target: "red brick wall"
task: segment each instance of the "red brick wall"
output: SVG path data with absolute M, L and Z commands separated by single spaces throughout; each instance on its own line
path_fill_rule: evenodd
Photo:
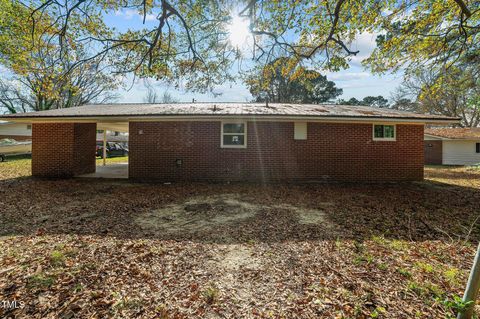
M 95 172 L 96 123 L 36 123 L 32 125 L 32 175 L 36 176 L 51 177 L 67 177 L 86 173 Z
M 443 142 L 440 140 L 428 140 L 424 142 L 424 150 L 425 164 L 432 165 L 442 165 L 442 156 Z
M 74 130 L 74 174 L 78 175 L 95 172 L 96 164 L 96 123 L 75 123 Z
M 372 141 L 372 124 L 348 124 L 308 123 L 308 133 L 307 140 L 294 140 L 294 122 L 248 122 L 247 149 L 220 148 L 221 122 L 130 122 L 129 141 L 129 174 L 131 178 L 168 180 L 263 180 L 267 181 L 280 180 L 319 180 L 323 179 L 342 180 L 423 180 L 424 155 L 423 150 L 423 125 L 397 125 L 397 141 Z M 182 166 L 175 165 L 177 158 L 182 160 Z

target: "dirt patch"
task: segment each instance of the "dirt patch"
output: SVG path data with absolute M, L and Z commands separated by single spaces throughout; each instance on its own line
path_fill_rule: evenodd
M 236 244 L 232 244 L 218 251 L 212 261 L 208 262 L 208 269 L 213 269 L 212 280 L 222 293 L 227 293 L 234 300 L 240 301 L 242 300 L 251 301 L 255 300 L 255 295 L 258 290 L 254 283 L 245 280 L 245 278 L 263 271 L 263 264 L 261 259 L 257 256 L 251 246 Z
M 242 269 L 259 270 L 261 267 L 261 263 L 259 258 L 254 255 L 252 249 L 246 246 L 242 245 L 229 245 L 226 251 L 221 255 L 217 264 L 219 267 L 228 271 L 236 271 Z
M 136 222 L 141 228 L 145 229 L 170 233 L 183 232 L 188 232 L 214 229 L 219 226 L 226 225 L 253 217 L 260 209 L 259 205 L 251 204 L 240 200 L 237 195 L 231 194 L 221 194 L 223 195 L 203 196 L 193 198 L 181 203 L 168 205 L 163 208 L 155 210 L 137 217 Z
M 222 194 L 220 195 L 204 196 L 196 197 L 180 203 L 171 204 L 144 214 L 139 215 L 135 220 L 142 229 L 150 231 L 157 231 L 166 233 L 189 232 L 204 231 L 213 230 L 223 226 L 233 226 L 241 222 L 247 221 L 266 210 L 285 210 L 292 216 L 294 221 L 301 225 L 311 225 L 320 224 L 328 228 L 332 228 L 323 209 L 334 204 L 328 203 L 319 206 L 325 208 L 313 209 L 304 208 L 286 204 L 276 205 L 264 205 L 251 203 L 241 200 L 237 194 Z

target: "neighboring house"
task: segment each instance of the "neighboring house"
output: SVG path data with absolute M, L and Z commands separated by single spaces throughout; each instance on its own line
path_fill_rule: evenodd
M 425 163 L 432 165 L 475 165 L 480 164 L 480 128 L 427 128 L 424 133 L 425 144 L 424 148 L 425 156 Z
M 106 140 L 109 142 L 115 142 L 123 144 L 127 144 L 128 142 L 128 133 L 116 132 L 111 131 L 107 131 Z M 99 133 L 97 132 L 96 138 L 97 142 L 99 142 L 103 141 L 103 133 Z
M 26 124 L 22 123 L 16 123 L 12 122 L 0 121 L 0 139 L 13 139 L 17 141 L 32 141 L 32 125 L 29 123 Z M 111 131 L 107 131 L 107 141 L 112 142 L 116 142 L 125 144 L 128 143 L 128 133 Z M 97 133 L 96 141 L 103 141 L 103 133 Z
M 163 181 L 199 180 L 222 181 L 253 180 L 258 181 L 319 180 L 378 181 L 423 180 L 424 154 L 424 124 L 446 125 L 459 122 L 459 118 L 411 113 L 391 109 L 338 105 L 261 104 L 239 103 L 190 103 L 186 104 L 127 104 L 93 105 L 64 109 L 6 115 L 2 117 L 9 121 L 33 123 L 33 147 L 32 174 L 36 176 L 72 176 L 95 172 L 95 149 L 96 131 L 99 127 L 114 126 L 129 127 L 129 152 L 128 175 L 131 179 L 153 179 Z
M 12 139 L 19 141 L 27 141 L 31 140 L 32 132 L 32 125 L 29 123 L 20 123 L 4 122 L 0 121 L 0 140 L 5 138 Z

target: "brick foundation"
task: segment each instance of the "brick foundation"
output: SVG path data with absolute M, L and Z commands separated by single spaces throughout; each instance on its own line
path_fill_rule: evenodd
M 423 125 L 397 125 L 397 141 L 372 141 L 372 124 L 350 124 L 308 123 L 308 136 L 306 140 L 294 140 L 294 122 L 248 122 L 247 148 L 243 149 L 220 148 L 221 122 L 189 121 L 191 122 L 130 122 L 129 139 L 129 177 L 136 179 L 155 179 L 165 181 L 198 180 L 227 181 L 247 180 L 266 181 L 289 180 L 364 180 L 383 181 L 423 180 L 424 155 L 423 148 Z M 181 159 L 181 165 L 176 161 Z
M 36 123 L 32 125 L 32 175 L 44 177 L 68 177 L 95 172 L 96 124 L 92 123 Z
M 424 143 L 424 150 L 425 164 L 432 165 L 442 165 L 442 161 L 443 155 L 442 157 L 443 142 L 440 140 L 426 140 Z

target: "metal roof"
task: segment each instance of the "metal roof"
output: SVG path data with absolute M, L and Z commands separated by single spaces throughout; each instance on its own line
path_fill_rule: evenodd
M 168 117 L 172 116 L 199 117 L 223 117 L 227 116 L 252 117 L 270 117 L 293 118 L 297 117 L 328 118 L 348 118 L 383 119 L 403 119 L 416 120 L 420 122 L 429 120 L 436 121 L 459 122 L 458 118 L 435 115 L 421 114 L 385 108 L 376 108 L 364 106 L 336 105 L 298 104 L 270 103 L 268 107 L 263 103 L 176 103 L 174 104 L 106 104 L 88 105 L 77 107 L 26 113 L 19 113 L 0 116 L 4 120 L 37 119 L 48 118 L 52 119 L 73 118 L 105 118 L 112 117 L 128 119 L 138 117 Z
M 453 139 L 474 140 L 480 140 L 480 128 L 426 128 L 424 131 L 424 134 L 447 139 Z

